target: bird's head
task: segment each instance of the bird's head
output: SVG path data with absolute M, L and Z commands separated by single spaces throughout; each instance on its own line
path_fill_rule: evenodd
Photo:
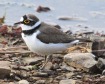
M 37 17 L 35 15 L 31 14 L 26 14 L 28 15 L 25 15 L 21 17 L 19 22 L 18 22 L 13 25 L 21 25 L 19 26 L 23 29 L 21 30 L 29 30 L 34 28 L 41 24 L 41 23 Z

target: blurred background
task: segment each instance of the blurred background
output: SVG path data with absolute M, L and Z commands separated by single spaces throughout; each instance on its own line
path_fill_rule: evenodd
M 6 12 L 5 24 L 10 25 L 14 25 L 12 24 L 20 20 L 20 17 L 24 15 L 24 14 L 28 14 L 30 13 L 34 14 L 42 21 L 51 23 L 60 25 L 62 28 L 67 29 L 65 28 L 70 29 L 74 31 L 76 31 L 80 30 L 85 29 L 93 31 L 98 31 L 103 32 L 105 29 L 105 0 L 0 0 L 0 17 L 2 17 Z M 48 12 L 40 12 L 40 13 L 36 11 L 38 7 L 39 6 L 49 7 L 52 10 Z M 69 20 L 59 20 L 59 16 L 60 18 L 61 16 L 68 17 L 72 18 Z

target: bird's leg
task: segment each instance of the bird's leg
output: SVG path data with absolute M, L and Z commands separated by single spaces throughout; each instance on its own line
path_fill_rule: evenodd
M 42 70 L 43 70 L 47 63 L 52 59 L 52 55 L 47 55 L 49 56 L 45 55 L 45 62 L 41 68 L 39 69 Z

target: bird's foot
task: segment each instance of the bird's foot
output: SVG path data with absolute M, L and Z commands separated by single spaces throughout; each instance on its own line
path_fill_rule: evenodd
M 49 55 L 45 57 L 45 61 L 44 64 L 40 67 L 39 71 L 44 71 L 45 67 L 46 66 L 48 62 L 52 60 L 52 55 Z

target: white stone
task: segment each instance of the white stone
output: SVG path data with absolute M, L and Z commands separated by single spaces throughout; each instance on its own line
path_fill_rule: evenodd
M 70 79 L 65 79 L 67 80 L 62 80 L 58 83 L 61 84 L 76 84 L 76 80 Z
M 28 84 L 30 83 L 26 80 L 21 80 L 20 79 L 19 84 Z

